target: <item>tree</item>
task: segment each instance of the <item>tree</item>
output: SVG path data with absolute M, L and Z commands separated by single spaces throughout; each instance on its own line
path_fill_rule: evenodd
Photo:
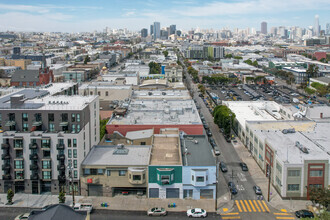
M 326 210 L 329 204 L 330 193 L 330 189 L 328 188 L 314 187 L 310 187 L 308 188 L 309 192 L 309 199 L 314 203 L 312 204 L 318 203 L 323 206 Z
M 227 54 L 226 53 L 225 58 L 229 58 L 229 59 L 233 57 L 232 54 Z
M 65 193 L 62 189 L 59 193 L 58 200 L 59 198 L 59 203 L 65 203 L 66 197 L 65 198 Z
M 163 52 L 164 56 L 167 57 L 168 57 L 168 51 L 166 50 L 164 51 Z
M 252 65 L 252 61 L 249 59 L 247 60 L 246 60 L 243 62 L 249 65 Z
M 243 57 L 239 56 L 234 56 L 234 59 L 243 59 Z
M 155 62 L 150 62 L 148 65 L 150 69 L 150 72 L 148 73 L 153 74 L 160 74 L 161 70 L 161 65 Z
M 102 119 L 104 120 L 100 120 L 100 140 L 102 140 L 102 139 L 106 133 L 106 125 L 108 121 L 108 119 Z
M 219 105 L 214 109 L 213 114 L 214 119 L 214 123 L 218 125 L 219 127 L 224 129 L 224 134 L 225 136 L 229 136 L 230 134 L 230 126 L 234 124 L 235 123 L 233 123 L 236 116 L 227 106 L 223 105 Z
M 86 63 L 90 62 L 90 58 L 87 54 L 84 60 L 84 64 L 88 64 Z
M 7 200 L 9 205 L 12 205 L 14 203 L 12 202 L 14 195 L 14 191 L 13 193 L 12 189 L 8 189 L 7 194 Z
M 310 64 L 307 70 L 306 71 L 307 76 L 308 78 L 308 82 L 310 78 L 317 77 L 318 75 L 318 70 L 319 70 L 318 66 L 317 66 L 314 64 Z
M 255 60 L 252 64 L 253 66 L 258 67 L 258 62 Z

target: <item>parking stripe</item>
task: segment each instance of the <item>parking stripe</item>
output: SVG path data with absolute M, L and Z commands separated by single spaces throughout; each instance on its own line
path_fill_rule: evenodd
M 287 220 L 292 219 L 296 219 L 293 217 L 276 217 L 276 219 L 285 219 Z
M 248 204 L 247 200 L 244 200 L 245 203 L 250 213 L 251 211 L 252 213 L 250 206 Z
M 226 213 L 221 215 L 239 215 L 239 213 L 237 212 L 233 212 L 231 213 Z
M 272 213 L 275 215 L 289 215 L 291 214 L 285 213 Z
M 249 200 L 249 203 L 254 212 L 256 212 L 256 210 L 254 206 L 253 205 L 251 200 Z
M 253 201 L 255 205 L 258 210 L 258 212 L 262 212 L 261 211 L 258 205 L 257 204 L 256 200 L 253 200 Z
M 240 206 L 238 201 L 236 199 L 235 202 L 238 208 L 239 212 L 242 212 L 242 210 Z
M 225 216 L 223 217 L 221 218 L 223 219 L 240 219 L 240 216 Z
M 262 205 L 261 201 L 259 200 L 258 199 L 258 203 L 264 213 L 265 211 L 265 210 L 263 206 Z
M 240 200 L 240 202 L 244 211 L 244 212 L 248 212 L 247 211 L 242 200 Z
M 270 212 L 269 208 L 268 207 L 265 202 L 266 201 L 262 201 L 267 211 Z

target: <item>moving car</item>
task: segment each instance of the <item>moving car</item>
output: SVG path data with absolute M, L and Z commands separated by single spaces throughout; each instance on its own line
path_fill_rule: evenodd
M 147 212 L 147 215 L 150 216 L 165 216 L 167 215 L 167 211 L 163 208 L 155 207 L 154 208 L 150 208 Z
M 298 210 L 300 211 L 296 211 L 295 214 L 297 218 L 314 218 L 314 214 L 310 211 L 306 210 Z
M 239 165 L 241 166 L 243 172 L 244 171 L 248 171 L 248 168 L 246 164 L 242 162 L 241 161 Z
M 228 170 L 225 163 L 224 162 L 220 162 L 220 168 L 222 172 L 227 172 Z
M 190 217 L 203 217 L 203 218 L 207 217 L 207 212 L 204 210 L 200 208 L 193 208 L 195 209 L 191 209 L 187 210 L 187 216 Z
M 238 192 L 234 183 L 232 182 L 228 182 L 228 186 L 230 190 L 231 193 L 235 195 L 235 194 L 239 193 Z
M 29 218 L 30 214 L 31 213 L 23 213 L 25 214 L 21 214 L 16 217 L 15 220 L 27 220 Z
M 260 187 L 258 186 L 253 186 L 253 189 L 257 195 L 262 195 L 262 192 Z

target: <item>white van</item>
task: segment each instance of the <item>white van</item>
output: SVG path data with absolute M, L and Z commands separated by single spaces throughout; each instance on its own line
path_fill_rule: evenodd
M 91 213 L 93 209 L 92 203 L 76 203 L 74 207 L 74 210 L 76 211 L 80 210 L 78 211 L 87 211 L 87 213 Z

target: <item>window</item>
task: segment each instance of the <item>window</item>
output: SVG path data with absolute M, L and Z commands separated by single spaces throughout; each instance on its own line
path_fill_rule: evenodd
M 15 179 L 24 179 L 24 171 L 16 171 L 15 174 Z
M 276 168 L 279 173 L 282 173 L 282 168 L 280 164 L 278 163 L 276 163 Z
M 23 131 L 28 131 L 29 130 L 28 125 L 28 123 L 23 123 Z
M 23 158 L 23 150 L 16 150 L 16 158 Z M 32 149 L 35 150 L 37 149 Z M 31 152 L 32 154 L 32 151 Z
M 257 145 L 258 143 L 258 139 L 255 135 L 254 140 Z
M 21 139 L 14 139 L 14 148 L 23 148 L 23 140 Z
M 48 115 L 48 121 L 50 122 L 54 122 L 55 120 L 54 119 L 54 115 L 55 114 L 51 113 L 49 114 Z
M 299 191 L 299 184 L 288 184 L 288 191 Z
M 71 128 L 73 134 L 74 133 L 76 132 L 75 125 L 76 124 L 72 124 L 72 130 Z
M 51 161 L 47 160 L 43 161 L 42 162 L 42 169 L 51 169 Z
M 76 118 L 74 113 L 72 113 L 71 116 L 71 122 L 75 122 L 76 121 L 75 117 Z
M 74 148 L 77 147 L 77 139 L 73 139 L 73 146 Z
M 196 182 L 204 182 L 204 177 L 202 176 L 203 177 L 199 176 L 197 177 L 196 178 Z
M 35 120 L 38 121 L 42 121 L 42 117 L 41 113 L 36 113 L 35 116 Z
M 61 116 L 62 122 L 68 122 L 68 114 L 66 113 L 62 113 Z
M 71 158 L 72 158 L 72 150 L 70 149 L 68 149 L 68 157 Z
M 54 123 L 49 123 L 49 130 L 50 132 L 54 132 L 55 131 L 55 127 Z
M 107 170 L 107 176 L 111 176 L 111 170 Z
M 141 145 L 146 145 L 146 142 L 141 142 Z
M 42 148 L 50 148 L 50 139 L 42 139 Z
M 281 185 L 281 181 L 276 175 L 276 182 L 280 187 Z
M 71 139 L 68 139 L 67 143 L 68 141 L 68 147 L 71 147 Z
M 97 174 L 99 175 L 103 175 L 104 174 L 104 170 L 102 169 L 97 169 Z
M 80 122 L 80 114 L 76 114 L 76 115 L 77 120 L 76 118 L 77 122 Z
M 323 170 L 310 170 L 310 177 L 323 177 Z
M 90 169 L 84 169 L 83 172 L 84 170 L 84 175 L 90 175 Z
M 161 179 L 162 184 L 167 185 L 165 184 L 170 184 L 170 176 L 168 175 L 163 175 L 162 174 Z
M 109 94 L 107 90 L 106 92 L 106 96 L 110 95 Z
M 98 90 L 98 95 L 101 96 L 100 90 L 99 92 Z
M 28 120 L 28 114 L 26 113 L 22 113 L 22 120 L 23 122 L 27 122 Z
M 74 178 L 78 178 L 78 174 L 77 170 L 74 170 Z
M 90 91 L 90 95 L 93 95 L 93 93 L 94 92 Z
M 77 133 L 79 133 L 81 129 L 80 128 L 80 124 L 77 124 Z
M 141 180 L 141 175 L 133 175 L 133 181 L 137 181 Z
M 73 149 L 73 158 L 77 158 L 77 150 L 75 149 Z
M 76 168 L 77 168 L 77 160 L 73 160 L 73 167 Z
M 50 158 L 50 150 L 44 150 L 43 153 L 43 157 L 46 158 Z
M 321 184 L 310 184 L 309 187 L 312 188 L 321 188 L 324 186 Z
M 51 179 L 51 171 L 43 171 L 42 174 L 43 179 Z
M 194 181 L 194 176 L 192 174 L 192 181 Z
M 23 160 L 15 160 L 15 165 L 14 163 L 15 167 L 13 168 L 18 169 L 23 169 Z
M 125 176 L 126 174 L 126 170 L 119 170 L 119 176 Z
M 145 179 L 145 174 L 143 174 L 143 179 Z
M 288 170 L 288 176 L 292 177 L 296 176 L 300 176 L 300 170 Z

